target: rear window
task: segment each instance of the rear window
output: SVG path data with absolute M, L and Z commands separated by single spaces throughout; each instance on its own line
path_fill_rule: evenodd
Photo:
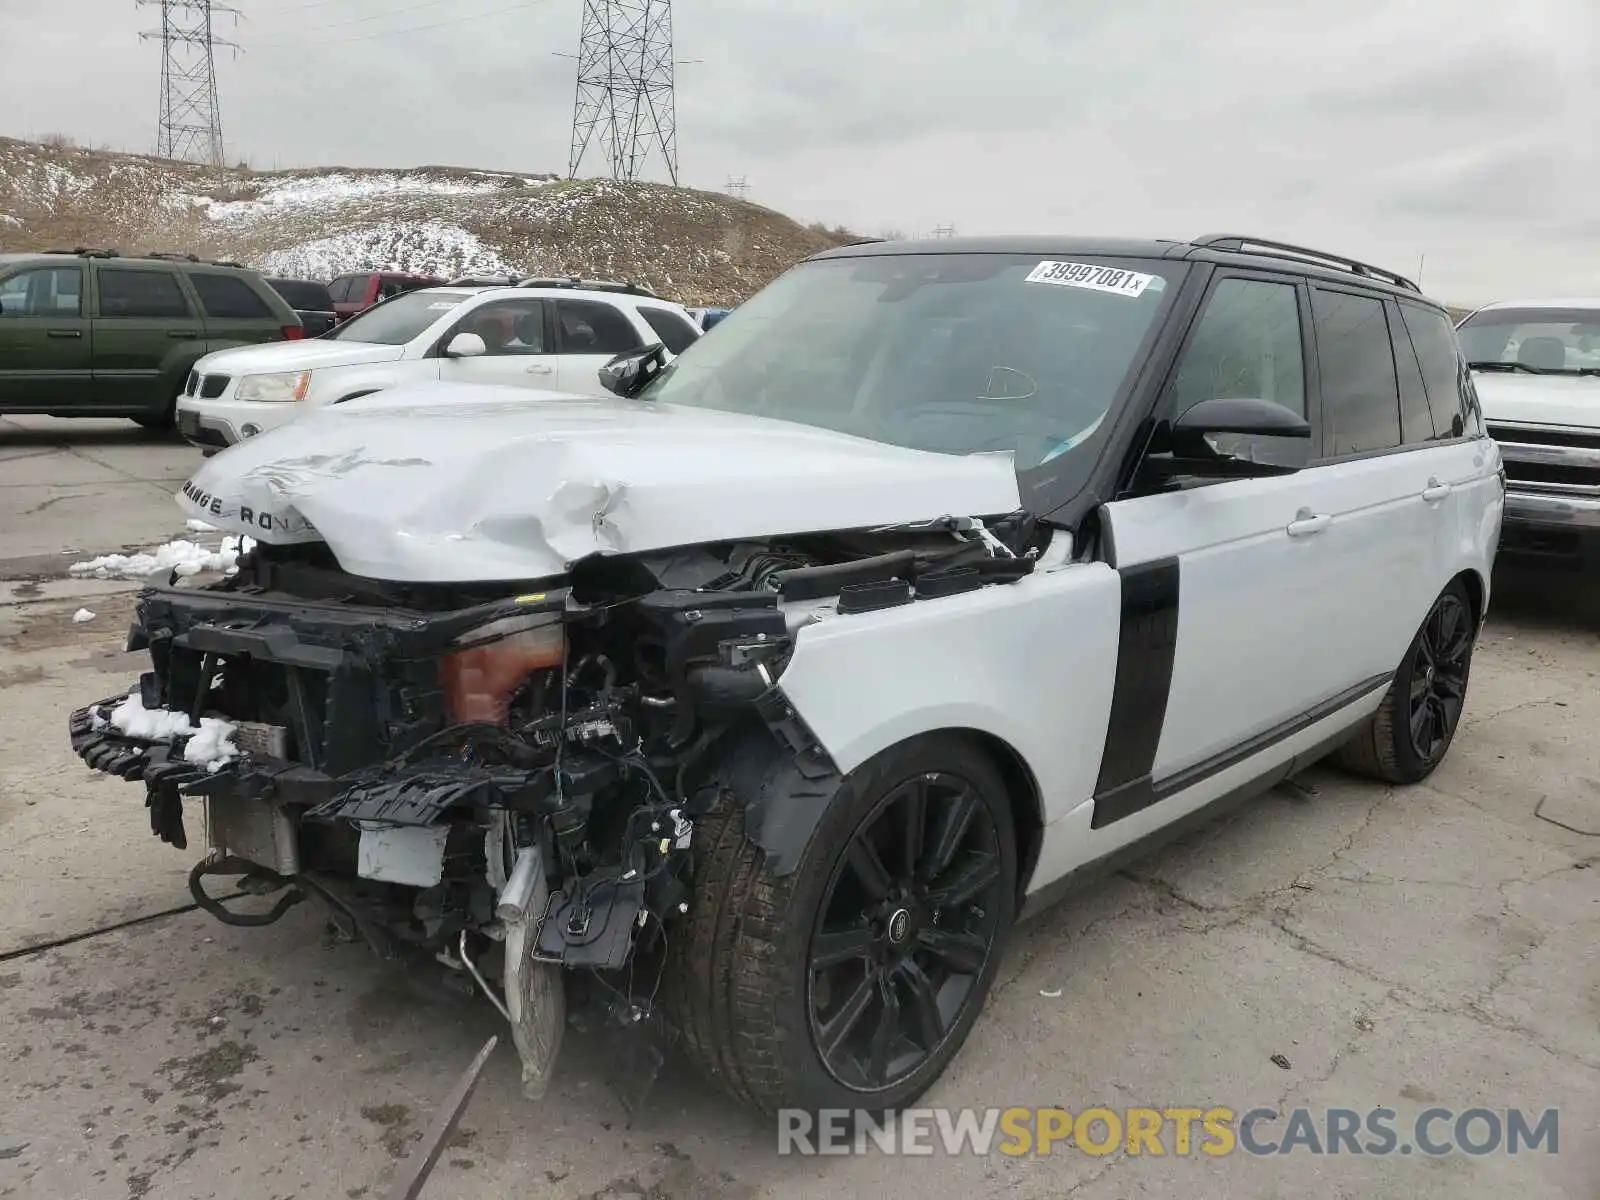
M 279 279 L 268 280 L 274 290 L 293 308 L 304 311 L 327 311 L 331 309 L 333 299 L 327 286 L 314 281 Z
M 220 319 L 266 319 L 274 316 L 271 308 L 244 280 L 236 276 L 205 273 L 191 273 L 190 278 L 208 317 Z
M 670 352 L 675 355 L 682 353 L 698 336 L 698 332 L 688 321 L 669 310 L 650 307 L 640 306 L 638 310 L 640 314 Z

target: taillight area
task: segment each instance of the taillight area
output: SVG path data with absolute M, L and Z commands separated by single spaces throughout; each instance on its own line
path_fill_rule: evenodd
M 511 698 L 534 671 L 560 666 L 566 651 L 565 629 L 559 624 L 537 626 L 501 639 L 451 653 L 441 660 L 440 669 L 449 720 L 454 724 L 481 723 L 504 725 L 508 723 Z
M 304 340 L 304 330 L 302 325 L 295 325 L 282 327 L 283 336 L 285 340 Z

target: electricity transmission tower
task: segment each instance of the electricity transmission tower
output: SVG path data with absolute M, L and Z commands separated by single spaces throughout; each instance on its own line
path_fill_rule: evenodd
M 652 152 L 659 151 L 673 185 L 678 183 L 671 0 L 584 0 L 584 7 L 568 175 L 574 178 L 596 131 L 613 179 L 636 180 Z
M 214 18 L 219 15 L 237 16 L 237 9 L 207 0 L 136 0 L 139 7 L 160 6 L 161 28 L 141 33 L 141 40 L 160 39 L 163 58 L 157 156 L 208 165 L 220 169 L 225 165 L 214 57 L 216 46 L 237 48 L 236 43 L 214 36 Z

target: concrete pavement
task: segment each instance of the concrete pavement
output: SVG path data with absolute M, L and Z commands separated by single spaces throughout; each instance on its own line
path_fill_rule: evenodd
M 1595 584 L 1508 579 L 1475 661 L 1468 714 L 1447 762 L 1424 786 L 1390 790 L 1317 769 L 1308 794 L 1284 789 L 1085 891 L 1018 931 L 974 1037 L 925 1104 L 1198 1107 L 1388 1106 L 1407 1119 L 1426 1107 L 1560 1108 L 1560 1153 L 1510 1157 L 1092 1156 L 1061 1146 L 1050 1156 L 779 1158 L 774 1129 L 729 1105 L 674 1063 L 631 1126 L 610 1080 L 618 1060 L 605 1036 L 573 1034 L 548 1097 L 536 1106 L 523 1101 L 505 1037 L 425 1193 L 426 1200 L 792 1200 L 836 1193 L 899 1200 L 951 1197 L 1430 1200 L 1593 1200 L 1600 1177 L 1600 628 Z M 150 836 L 140 788 L 90 772 L 70 754 L 63 721 L 69 708 L 125 689 L 141 665 L 119 649 L 132 595 L 114 585 L 0 583 L 0 1115 L 0 1196 L 42 1200 L 177 1198 L 378 1200 L 460 1071 L 500 1021 L 488 1004 L 447 993 L 431 973 L 397 973 L 360 946 L 333 943 L 308 907 L 263 930 L 226 928 L 188 908 L 183 877 L 197 853 L 173 851 Z M 0 484 L 35 501 L 41 488 L 83 489 L 75 499 L 22 515 L 0 500 L 0 559 L 56 553 L 79 525 L 48 515 L 112 489 L 122 522 L 107 542 L 74 533 L 83 554 L 155 542 L 183 527 L 161 493 L 193 460 L 140 434 L 31 441 L 30 471 L 116 462 L 120 477 L 12 484 L 17 437 L 0 422 Z M 85 626 L 69 620 L 82 603 L 99 615 Z

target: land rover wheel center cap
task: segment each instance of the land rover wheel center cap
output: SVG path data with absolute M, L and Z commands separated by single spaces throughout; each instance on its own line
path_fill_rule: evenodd
M 910 912 L 903 907 L 895 911 L 889 919 L 887 932 L 890 943 L 896 945 L 902 944 L 906 939 L 910 930 L 911 922 Z

